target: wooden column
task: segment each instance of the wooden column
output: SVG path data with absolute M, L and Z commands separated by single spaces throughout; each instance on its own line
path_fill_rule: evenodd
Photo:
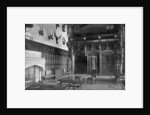
M 75 72 L 75 55 L 72 55 L 72 74 L 76 73 Z
M 39 71 L 39 81 L 42 81 L 41 76 L 41 71 Z
M 123 63 L 124 59 L 123 61 L 124 55 L 124 50 L 123 45 L 124 33 L 124 28 L 122 28 L 121 33 L 121 42 L 120 40 L 121 48 L 121 62 L 120 69 L 120 73 L 123 74 Z
M 99 45 L 99 75 L 102 75 L 102 54 L 101 49 L 101 45 Z
M 88 74 L 88 56 L 86 56 L 87 60 L 87 69 L 86 74 Z
M 71 74 L 74 74 L 75 72 L 75 56 L 73 51 L 73 47 L 71 50 L 72 50 L 71 54 L 72 52 L 72 70 Z
M 91 66 L 92 63 L 91 62 L 92 60 L 90 59 L 92 59 L 90 55 L 89 58 L 89 74 L 91 74 L 92 64 Z
M 100 51 L 99 56 L 99 69 L 100 67 L 99 75 L 102 75 L 102 53 Z
M 87 74 L 89 74 L 89 56 L 87 54 Z

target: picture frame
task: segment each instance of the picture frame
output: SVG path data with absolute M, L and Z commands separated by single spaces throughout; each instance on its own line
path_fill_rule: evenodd
M 29 7 L 31 6 L 35 7 L 32 3 L 28 3 L 24 2 L 24 3 L 22 2 L 21 4 L 16 2 L 17 5 L 14 4 L 16 3 L 7 3 L 5 4 L 4 2 L 3 7 L 3 11 L 5 11 L 4 18 L 3 16 L 3 20 L 5 23 L 4 22 L 3 26 L 5 28 L 7 28 L 9 24 L 10 23 L 6 22 L 6 17 L 7 15 L 7 19 L 8 17 L 9 19 L 8 14 L 7 10 L 8 11 L 7 9 L 6 11 L 7 7 L 11 7 L 14 6 L 12 7 L 18 6 L 16 7 L 21 6 Z M 85 6 L 82 4 L 84 3 L 80 3 L 80 6 L 79 4 L 69 5 L 67 4 L 66 6 L 63 2 L 61 6 L 60 4 L 59 7 L 87 7 L 88 6 L 90 5 L 90 7 L 105 7 L 107 6 L 106 3 L 103 2 L 103 6 L 101 5 L 98 6 L 96 3 L 91 4 L 92 3 L 87 3 L 87 5 Z M 9 93 L 7 93 L 7 87 L 8 89 L 7 85 L 9 83 L 5 81 L 9 80 L 8 77 L 3 77 L 3 82 L 4 80 L 5 82 L 3 83 L 3 86 L 7 86 L 4 88 L 4 93 L 2 93 L 6 95 L 3 95 L 4 100 L 3 103 L 4 106 L 3 107 L 4 109 L 8 109 L 7 106 L 8 106 L 6 102 L 7 102 L 9 101 L 5 101 L 8 99 L 6 98 Z M 54 7 L 58 6 L 57 3 L 52 3 L 54 4 L 49 6 L 43 3 L 39 6 L 41 7 L 41 6 L 48 7 Z M 115 4 L 111 2 L 111 5 L 108 7 L 112 7 L 116 6 L 118 7 L 123 6 L 127 7 L 128 6 L 121 4 L 123 5 L 115 5 Z M 138 7 L 143 7 L 143 3 L 142 3 L 139 5 L 133 5 L 133 3 L 129 5 L 128 3 L 129 6 Z M 7 35 L 7 43 L 8 41 L 8 37 L 7 33 L 8 34 L 6 30 L 6 34 L 5 33 L 3 34 L 4 36 L 5 39 Z M 93 108 L 80 108 L 76 107 L 78 108 L 71 108 L 74 109 L 95 109 Z M 146 107 L 145 102 L 146 102 L 145 100 L 145 96 L 143 102 L 144 101 L 143 105 L 144 103 L 144 108 Z M 3 41 L 6 43 L 6 47 L 5 48 L 7 49 L 8 45 L 5 40 Z M 145 79 L 146 79 L 143 75 L 144 79 L 144 87 L 145 89 Z M 57 108 L 48 108 L 51 109 L 60 109 L 59 107 Z M 126 108 L 130 109 L 130 106 L 129 108 L 127 107 L 122 109 L 128 109 Z M 69 108 L 60 108 L 63 109 L 71 109 Z M 97 109 L 105 109 L 103 108 L 94 108 Z M 146 88 L 145 90 L 144 88 L 144 93 L 146 93 L 146 90 L 145 92 Z M 137 109 L 141 109 L 143 108 L 138 108 L 136 109 L 135 107 L 136 111 Z M 5 75 L 7 75 L 7 72 L 5 72 Z M 111 109 L 109 108 L 104 108 L 107 109 Z M 43 109 L 45 108 L 41 108 L 39 109 Z M 120 109 L 119 107 L 116 108 Z M 5 52 L 9 53 L 7 51 Z M 8 61 L 7 59 L 6 63 Z M 145 94 L 143 95 L 144 97 L 145 95 Z M 38 6 L 40 5 L 36 5 Z M 145 24 L 144 22 L 143 24 Z M 5 30 L 7 29 L 5 29 L 3 29 Z M 144 37 L 143 35 L 142 37 Z M 6 83 L 7 83 L 7 84 L 4 84 Z

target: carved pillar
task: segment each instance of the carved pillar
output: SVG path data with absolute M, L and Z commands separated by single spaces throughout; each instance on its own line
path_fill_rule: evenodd
M 87 74 L 90 74 L 91 67 L 90 63 L 91 63 L 90 57 L 91 58 L 88 54 L 87 57 Z
M 101 49 L 101 45 L 99 45 L 99 75 L 102 75 L 102 54 Z
M 71 50 L 72 54 L 72 70 L 71 74 L 74 74 L 75 72 L 75 56 L 73 51 L 73 47 Z
M 99 66 L 100 68 L 99 75 L 102 75 L 102 53 L 99 53 Z
M 123 46 L 124 38 L 125 37 L 124 34 L 124 28 L 123 26 L 120 33 L 121 35 L 121 41 L 120 42 L 121 46 L 120 50 L 121 48 L 121 62 L 120 69 L 120 73 L 123 74 L 123 64 L 124 58 L 123 60 L 124 56 L 124 50 Z
M 76 73 L 75 72 L 75 55 L 72 55 L 72 74 Z
M 87 56 L 87 74 L 89 74 L 89 62 L 88 64 L 89 60 L 89 56 L 87 54 L 86 58 Z

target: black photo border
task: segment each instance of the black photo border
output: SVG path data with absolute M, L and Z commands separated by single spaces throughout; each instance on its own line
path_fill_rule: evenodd
M 2 105 L 1 106 L 4 111 L 8 110 L 17 109 L 17 108 L 13 108 L 9 109 L 7 107 L 7 7 L 57 7 L 55 6 L 62 7 L 143 7 L 144 11 L 143 12 L 143 20 L 144 18 L 143 24 L 144 28 L 143 33 L 143 81 L 144 79 L 143 86 L 143 108 L 139 109 L 140 108 L 121 108 L 123 109 L 116 108 L 109 109 L 110 110 L 134 110 L 138 113 L 140 109 L 143 112 L 150 110 L 148 105 L 150 102 L 149 96 L 150 97 L 148 88 L 150 87 L 148 82 L 150 81 L 148 76 L 145 77 L 145 55 L 145 38 L 150 38 L 148 34 L 148 29 L 146 29 L 150 23 L 148 22 L 149 18 L 149 15 L 148 10 L 149 12 L 148 6 L 146 6 L 142 0 L 122 1 L 121 0 L 119 1 L 104 0 L 101 2 L 94 2 L 93 0 L 88 2 L 89 1 L 77 2 L 76 0 L 74 1 L 64 1 L 60 2 L 56 1 L 37 1 L 17 0 L 19 1 L 13 0 L 10 2 L 6 1 L 2 1 L 2 3 L 0 11 L 1 11 L 0 16 L 2 13 L 1 20 L 1 27 L 2 39 L 3 41 L 1 42 L 3 47 L 4 48 L 0 48 L 3 49 L 2 58 L 3 65 L 1 71 L 2 69 L 3 74 L 1 76 L 1 91 L 2 91 L 1 96 L 2 96 L 1 101 L 0 101 Z M 74 109 L 80 109 L 91 110 L 95 108 L 71 108 Z M 103 108 L 103 110 L 105 110 L 109 108 Z M 52 108 L 57 110 L 59 108 Z M 28 108 L 21 108 L 24 109 L 30 109 Z M 70 109 L 68 108 L 61 108 L 64 109 Z M 37 110 L 36 108 L 31 108 L 36 110 Z M 42 108 L 38 108 L 40 111 Z M 47 110 L 46 108 L 43 110 Z M 48 109 L 52 110 L 51 108 Z M 98 109 L 102 110 L 101 108 Z M 20 110 L 22 109 L 20 109 L 18 108 Z

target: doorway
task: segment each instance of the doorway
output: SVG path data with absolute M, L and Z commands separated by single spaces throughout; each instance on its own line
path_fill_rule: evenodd
M 114 55 L 103 54 L 102 57 L 102 75 L 114 75 L 115 64 Z
M 98 55 L 90 55 L 88 56 L 87 57 L 87 74 L 91 74 L 92 70 L 96 70 L 97 74 L 99 74 L 99 63 L 98 65 L 99 61 Z
M 87 59 L 85 55 L 76 55 L 75 58 L 75 74 L 86 74 L 87 72 Z

